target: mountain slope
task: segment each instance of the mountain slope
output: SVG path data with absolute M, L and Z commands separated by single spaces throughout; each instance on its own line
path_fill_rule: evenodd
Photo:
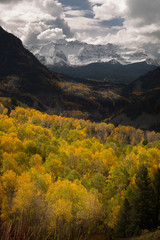
M 129 84 L 126 88 L 126 90 L 133 94 L 141 94 L 155 89 L 160 88 L 160 67 L 158 68 L 157 68 L 153 71 L 151 71 L 135 80 L 135 81 Z
M 122 124 L 129 125 L 146 129 L 156 130 L 160 131 L 160 67 L 150 72 L 138 78 L 138 79 L 131 83 L 123 89 L 122 94 L 126 98 L 130 99 L 130 103 L 125 106 L 126 107 L 121 106 L 121 114 L 115 118 L 113 120 L 117 121 Z
M 57 81 L 58 77 L 53 73 L 52 73 L 37 60 L 36 57 L 23 47 L 22 42 L 18 38 L 11 34 L 7 32 L 0 27 L 0 53 L 1 51 L 0 60 L 0 88 L 1 96 L 7 96 L 11 97 L 15 96 L 18 99 L 26 103 L 31 106 L 37 107 L 45 111 L 47 104 L 48 106 L 48 101 L 45 97 L 46 94 L 48 94 L 48 97 L 58 93 L 59 89 L 57 85 Z
M 19 86 L 22 92 L 24 91 L 35 92 L 41 90 L 45 91 L 45 88 L 48 92 L 48 87 L 51 87 L 51 81 L 54 76 L 55 80 L 57 78 L 54 74 L 49 72 L 47 68 L 42 65 L 28 50 L 24 48 L 21 41 L 13 35 L 4 31 L 0 26 L 0 53 L 1 51 L 0 58 L 0 75 L 1 77 L 12 76 L 18 76 L 17 83 Z M 55 82 L 52 86 L 54 87 Z
M 125 65 L 123 65 L 119 63 L 114 60 L 111 61 L 106 63 L 93 63 L 85 66 L 75 67 L 70 66 L 54 67 L 50 66 L 50 69 L 56 72 L 60 72 L 64 74 L 67 74 L 73 77 L 91 78 L 97 80 L 102 80 L 106 79 L 111 82 L 122 83 L 128 84 L 136 79 L 140 76 L 156 68 L 156 66 L 150 65 L 149 65 L 145 62 L 136 63 Z

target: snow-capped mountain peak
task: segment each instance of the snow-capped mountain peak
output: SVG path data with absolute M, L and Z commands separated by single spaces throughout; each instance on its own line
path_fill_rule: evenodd
M 151 55 L 146 53 L 143 49 L 126 48 L 116 45 L 109 43 L 105 45 L 96 45 L 88 44 L 83 42 L 75 41 L 70 41 L 62 40 L 64 41 L 51 42 L 44 45 L 28 46 L 29 50 L 45 65 L 60 66 L 66 65 L 71 66 L 82 66 L 87 65 L 91 63 L 102 62 L 109 62 L 112 64 L 121 64 L 125 65 L 133 63 L 145 61 L 147 64 L 160 66 L 160 60 Z

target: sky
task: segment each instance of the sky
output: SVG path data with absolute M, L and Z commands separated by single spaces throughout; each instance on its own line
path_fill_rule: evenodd
M 40 43 L 45 43 L 62 39 L 70 40 L 74 39 L 94 44 L 105 44 L 110 43 L 139 48 L 143 48 L 151 52 L 160 56 L 160 0 L 81 0 L 0 0 L 0 25 L 20 38 L 25 45 L 34 45 Z

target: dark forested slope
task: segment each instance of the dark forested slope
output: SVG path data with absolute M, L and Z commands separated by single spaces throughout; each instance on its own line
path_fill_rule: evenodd
M 130 99 L 130 102 L 124 108 L 122 105 L 121 112 L 121 116 L 119 116 L 115 119 L 118 121 L 122 124 L 133 125 L 136 127 L 146 128 L 160 130 L 160 68 L 155 69 L 155 70 L 148 73 L 140 77 L 136 80 L 131 83 L 123 89 L 122 94 L 124 96 L 128 99 Z
M 133 81 L 139 77 L 140 76 L 156 68 L 157 67 L 153 65 L 149 65 L 145 62 L 141 62 L 125 65 L 123 65 L 117 62 L 115 63 L 113 59 L 112 61 L 106 62 L 107 63 L 103 62 L 92 63 L 88 65 L 84 66 L 76 67 L 68 66 L 56 67 L 58 66 L 52 67 L 54 66 L 48 67 L 51 69 L 56 72 L 60 72 L 74 77 L 93 78 L 91 79 L 102 80 L 107 79 L 111 82 L 116 83 L 122 83 L 127 84 Z

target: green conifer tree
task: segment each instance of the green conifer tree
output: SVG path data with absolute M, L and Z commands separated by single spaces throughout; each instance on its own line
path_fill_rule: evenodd
M 119 238 L 120 237 L 124 238 L 129 236 L 129 232 L 128 231 L 130 223 L 130 206 L 129 202 L 127 198 L 125 198 L 119 213 L 119 215 L 116 228 L 116 234 Z
M 151 183 L 151 179 L 150 179 L 146 165 L 142 164 L 139 169 L 137 173 L 135 181 L 136 185 L 130 200 L 131 204 L 131 226 L 130 226 L 133 230 L 133 228 L 146 229 L 151 230 L 154 226 L 155 213 L 155 209 L 154 192 Z
M 153 185 L 155 196 L 155 228 L 157 228 L 159 226 L 160 222 L 159 218 L 160 214 L 160 168 L 158 168 L 155 174 L 153 181 Z

